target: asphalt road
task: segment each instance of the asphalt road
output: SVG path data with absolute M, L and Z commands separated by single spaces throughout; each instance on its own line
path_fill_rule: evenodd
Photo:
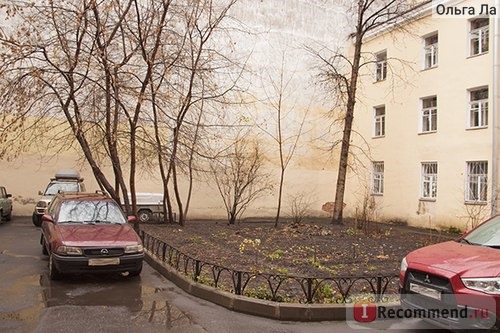
M 112 275 L 100 276 L 69 276 L 60 281 L 50 281 L 48 277 L 48 261 L 46 256 L 42 255 L 39 243 L 40 231 L 31 224 L 30 217 L 14 217 L 12 221 L 0 223 L 0 332 L 76 332 L 80 333 L 91 332 L 193 332 L 235 332 L 242 333 L 249 332 L 272 333 L 297 332 L 319 333 L 324 332 L 353 332 L 358 330 L 342 322 L 299 323 L 295 322 L 283 322 L 236 313 L 186 294 L 146 264 L 140 277 L 130 278 Z M 402 326 L 396 322 L 391 327 L 391 332 L 421 332 L 432 327 L 418 322 Z

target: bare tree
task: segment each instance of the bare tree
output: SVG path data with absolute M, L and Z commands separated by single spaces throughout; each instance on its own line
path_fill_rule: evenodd
M 470 204 L 466 203 L 464 206 L 466 222 L 465 229 L 468 230 L 474 228 L 487 219 L 490 215 L 489 216 L 488 206 L 484 204 Z
M 469 188 L 466 190 L 470 192 L 465 195 L 469 199 L 464 202 L 461 199 L 463 207 L 464 215 L 459 217 L 466 219 L 465 230 L 469 230 L 477 226 L 491 216 L 491 206 L 496 198 L 494 198 L 487 200 L 488 193 L 488 189 L 486 185 L 480 186 L 479 184 L 479 194 L 475 194 L 475 192 Z M 456 191 L 459 193 L 461 191 Z
M 305 191 L 301 191 L 288 196 L 289 214 L 292 219 L 294 223 L 299 223 L 303 221 L 307 217 L 313 203 L 313 198 L 312 193 Z
M 357 229 L 363 230 L 365 234 L 368 234 L 369 229 L 369 225 L 376 220 L 377 211 L 379 208 L 377 205 L 376 199 L 371 195 L 371 190 L 370 186 L 366 186 L 361 194 L 361 197 L 356 208 L 355 217 L 355 222 Z
M 322 83 L 329 87 L 337 100 L 337 105 L 343 109 L 343 126 L 334 207 L 332 217 L 332 223 L 337 224 L 342 223 L 344 198 L 352 129 L 358 84 L 361 68 L 373 64 L 373 58 L 366 55 L 363 51 L 364 38 L 370 33 L 388 25 L 397 26 L 404 22 L 405 16 L 411 14 L 413 10 L 430 1 L 385 0 L 381 1 L 369 0 L 357 0 L 349 3 L 350 7 L 347 13 L 352 14 L 352 21 L 353 31 L 349 36 L 352 41 L 352 57 L 338 50 L 325 56 L 322 52 L 311 51 L 318 57 L 322 63 L 320 78 Z
M 215 181 L 218 190 L 222 198 L 228 217 L 229 224 L 234 224 L 249 206 L 252 202 L 270 188 L 268 177 L 262 170 L 263 162 L 263 156 L 256 141 L 250 141 L 248 138 L 238 135 L 232 146 L 227 149 L 231 150 L 216 160 L 213 160 L 211 166 L 211 174 Z
M 35 4 L 21 1 L 17 2 L 12 1 L 3 4 L 7 14 L 12 16 L 12 22 L 18 22 L 15 29 L 4 33 L 1 37 L 5 61 L 0 68 L 2 79 L 1 89 L 3 109 L 9 111 L 21 123 L 29 117 L 35 124 L 46 123 L 47 118 L 60 120 L 65 117 L 67 130 L 60 130 L 60 137 L 68 144 L 74 140 L 78 143 L 100 186 L 116 198 L 117 192 L 99 167 L 99 159 L 104 156 L 110 156 L 111 164 L 120 166 L 115 143 L 118 138 L 118 124 L 113 116 L 113 94 L 110 71 L 105 69 L 109 64 L 99 61 L 106 57 L 102 42 L 102 35 L 100 15 L 104 15 L 96 3 L 75 3 L 67 1 L 45 3 L 41 1 Z M 120 12 L 106 11 L 120 23 L 128 13 L 131 2 Z M 114 169 L 116 184 L 124 185 L 121 170 L 117 167 Z M 107 141 L 106 152 L 95 148 Z M 108 39 L 114 38 L 118 29 L 112 29 Z M 33 87 L 30 94 L 26 94 L 25 86 Z M 22 101 L 13 105 L 14 100 Z
M 204 122 L 208 119 L 214 119 L 218 117 L 206 115 L 211 112 L 216 113 L 224 109 L 216 106 L 223 104 L 227 95 L 235 89 L 242 70 L 239 63 L 224 55 L 224 48 L 228 43 L 227 28 L 222 25 L 223 20 L 229 19 L 228 13 L 237 0 L 228 0 L 215 3 L 211 0 L 202 1 L 192 1 L 190 6 L 181 6 L 176 7 L 179 18 L 177 26 L 183 27 L 182 32 L 171 37 L 171 43 L 179 47 L 175 56 L 166 53 L 164 61 L 165 68 L 161 71 L 154 87 L 154 95 L 156 99 L 166 95 L 171 97 L 164 103 L 159 104 L 153 110 L 154 126 L 155 130 L 154 142 L 156 146 L 164 190 L 168 220 L 173 221 L 172 208 L 175 203 L 177 207 L 179 224 L 184 224 L 190 201 L 195 167 L 195 157 L 210 155 L 201 151 L 207 147 L 201 141 L 205 131 L 211 125 Z M 184 199 L 178 180 L 183 175 L 187 175 L 189 185 Z
M 265 124 L 258 126 L 275 141 L 278 147 L 279 160 L 280 164 L 280 173 L 278 189 L 278 196 L 277 209 L 274 226 L 277 227 L 279 222 L 281 211 L 286 170 L 290 163 L 298 146 L 299 140 L 303 132 L 304 125 L 309 111 L 309 108 L 299 117 L 296 103 L 286 101 L 294 94 L 290 89 L 294 76 L 293 72 L 287 73 L 286 66 L 287 53 L 284 50 L 281 55 L 281 63 L 279 69 L 274 73 L 268 72 L 268 79 L 270 83 L 271 91 L 266 91 L 267 97 L 267 102 L 270 103 L 273 113 L 272 121 L 266 120 Z M 287 126 L 289 122 L 293 124 L 300 124 L 294 133 L 290 133 L 293 126 Z M 274 129 L 267 129 L 270 124 Z

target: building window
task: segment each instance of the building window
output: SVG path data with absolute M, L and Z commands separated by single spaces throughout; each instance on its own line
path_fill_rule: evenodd
M 470 47 L 470 56 L 482 54 L 488 52 L 489 46 L 489 18 L 481 18 L 470 21 L 470 31 L 469 35 Z
M 381 81 L 386 79 L 387 75 L 387 51 L 383 51 L 376 54 L 376 58 L 375 77 L 375 81 Z
M 437 33 L 430 36 L 424 38 L 424 68 L 426 69 L 434 67 L 436 67 L 438 63 L 438 35 Z
M 377 137 L 384 136 L 385 134 L 385 106 L 380 106 L 382 107 L 375 107 L 374 110 L 374 136 Z
M 473 203 L 486 203 L 487 199 L 487 177 L 488 161 L 475 161 L 473 162 L 467 162 L 467 170 L 466 189 L 465 198 L 466 202 Z
M 469 108 L 469 128 L 473 128 L 488 127 L 488 88 L 483 88 L 481 89 L 473 90 L 469 92 L 470 97 Z
M 431 97 L 422 99 L 421 125 L 421 133 L 433 132 L 437 131 L 437 97 Z
M 437 170 L 438 166 L 436 162 L 431 162 L 427 163 L 422 163 L 421 168 L 421 199 L 435 199 L 437 195 Z
M 384 192 L 384 162 L 373 162 L 372 184 L 372 194 L 382 195 Z

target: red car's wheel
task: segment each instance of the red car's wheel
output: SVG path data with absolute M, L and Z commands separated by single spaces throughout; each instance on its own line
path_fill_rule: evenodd
M 42 247 L 42 251 L 43 255 L 48 255 L 48 252 L 46 247 L 45 240 L 43 234 L 41 236 L 40 243 Z
M 51 280 L 57 280 L 61 278 L 61 274 L 53 262 L 53 256 L 54 255 L 50 254 L 49 259 L 49 276 Z

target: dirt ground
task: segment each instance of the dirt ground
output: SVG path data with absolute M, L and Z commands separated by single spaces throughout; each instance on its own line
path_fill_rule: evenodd
M 141 229 L 175 247 L 186 254 L 202 261 L 237 270 L 311 277 L 324 277 L 369 276 L 398 274 L 401 259 L 409 252 L 420 247 L 458 237 L 458 235 L 440 231 L 420 229 L 397 225 L 369 223 L 366 229 L 358 228 L 355 221 L 348 221 L 341 225 L 331 225 L 327 219 L 314 219 L 299 223 L 283 222 L 275 229 L 273 221 L 247 221 L 229 226 L 226 221 L 187 221 L 185 226 L 162 224 L 142 224 Z

